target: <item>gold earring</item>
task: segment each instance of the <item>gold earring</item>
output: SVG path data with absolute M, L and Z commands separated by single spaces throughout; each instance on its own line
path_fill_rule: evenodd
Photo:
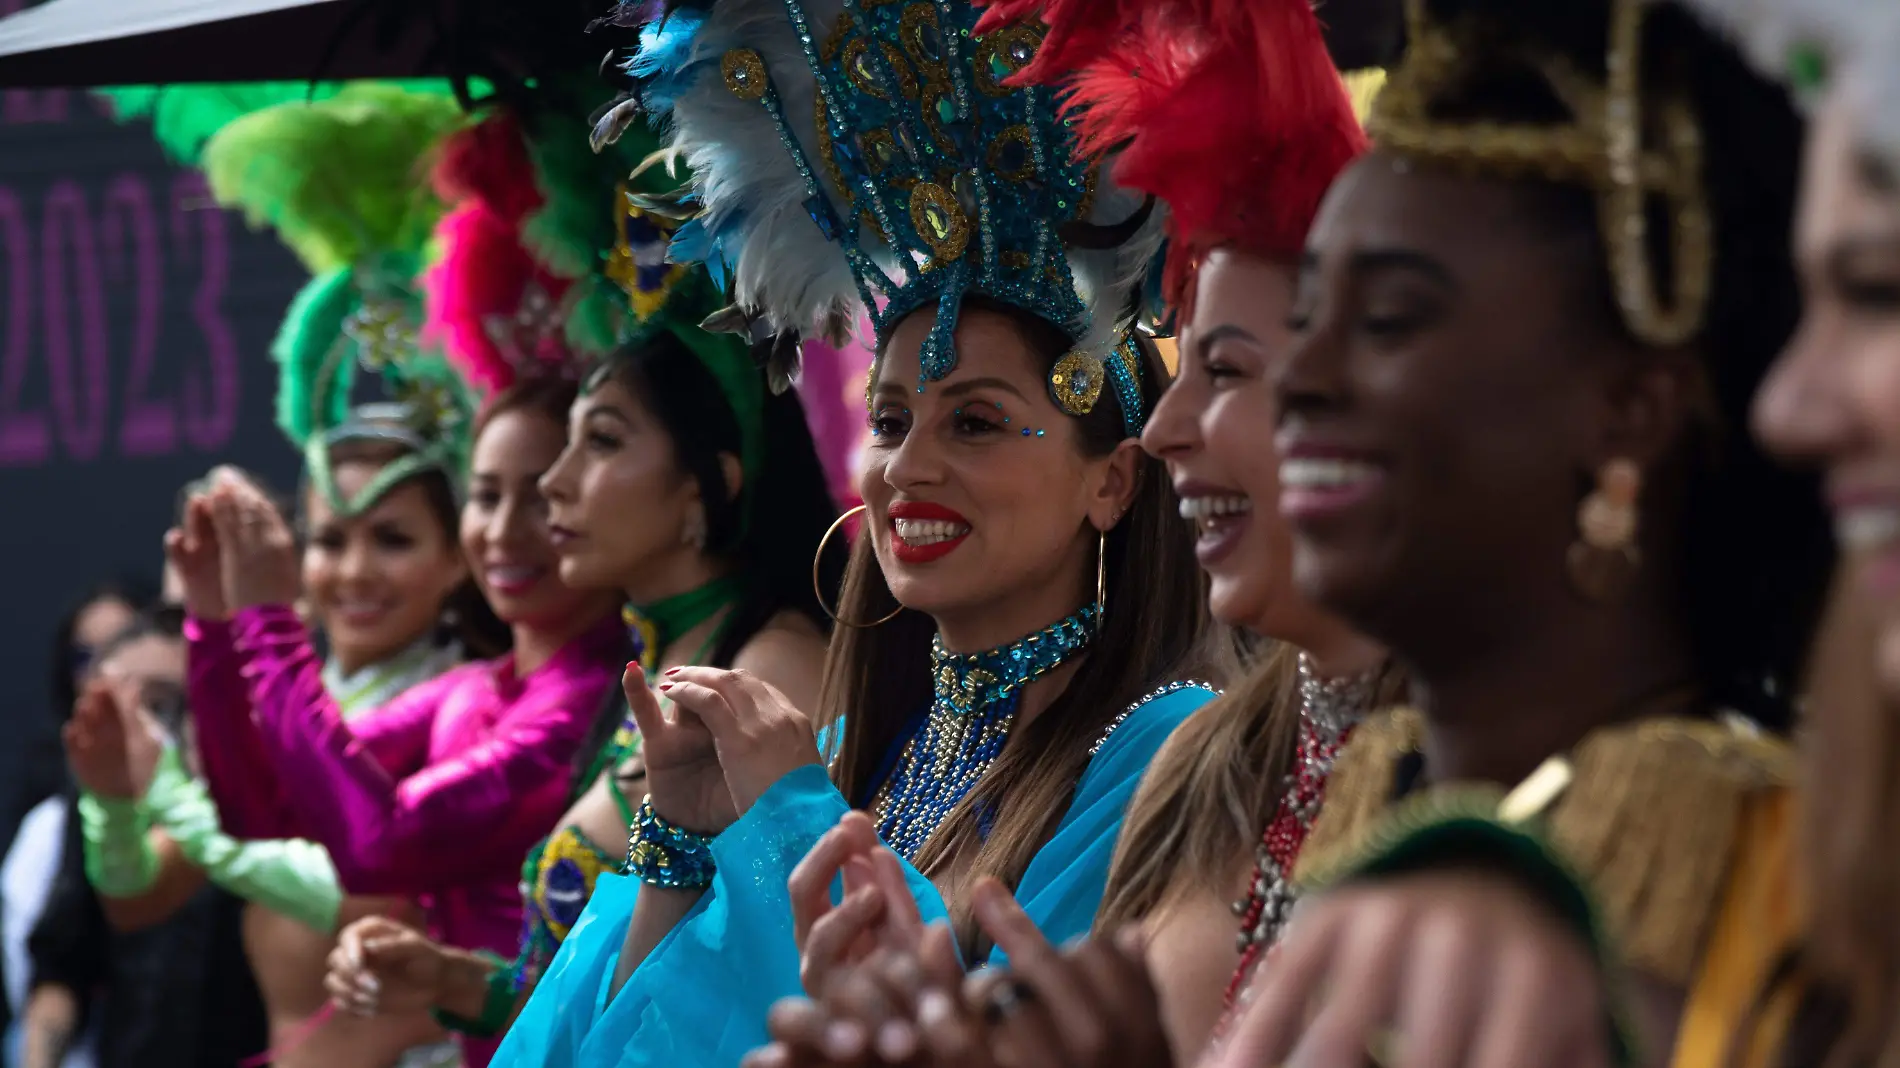
M 820 606 L 835 623 L 853 629 L 871 629 L 893 620 L 905 610 L 902 604 L 887 616 L 872 623 L 859 623 L 845 620 L 826 604 L 826 598 L 821 586 L 820 574 L 823 555 L 830 538 L 851 518 L 867 511 L 868 506 L 861 504 L 839 516 L 828 529 L 821 540 L 814 558 L 812 573 L 812 580 L 814 592 Z
M 1575 588 L 1584 596 L 1601 604 L 1622 598 L 1641 563 L 1640 550 L 1636 543 L 1640 525 L 1639 503 L 1642 485 L 1642 470 L 1633 460 L 1615 459 L 1604 464 L 1598 474 L 1596 489 L 1581 502 L 1577 516 L 1579 538 L 1570 547 L 1567 559 L 1569 575 Z
M 1106 531 L 1098 531 L 1097 597 L 1096 601 L 1099 619 L 1105 619 L 1106 611 L 1105 563 L 1106 553 Z

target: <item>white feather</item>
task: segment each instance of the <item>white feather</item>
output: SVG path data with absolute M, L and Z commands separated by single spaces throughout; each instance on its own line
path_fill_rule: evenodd
M 1789 60 L 1797 46 L 1817 48 L 1829 58 L 1830 86 L 1855 96 L 1864 145 L 1900 170 L 1900 7 L 1889 0 L 1691 0 L 1691 5 L 1713 25 L 1731 35 L 1763 74 L 1778 79 L 1787 77 Z
M 827 240 L 805 208 L 807 189 L 793 157 L 782 147 L 771 115 L 761 103 L 738 98 L 726 87 L 720 60 L 732 48 L 751 48 L 761 55 L 795 136 L 816 168 L 815 85 L 803 48 L 786 15 L 784 0 L 719 0 L 691 46 L 698 76 L 677 98 L 671 115 L 673 142 L 693 168 L 703 202 L 705 226 L 717 233 L 738 222 L 734 291 L 736 303 L 762 313 L 774 330 L 816 331 L 837 309 L 858 303 L 852 272 L 840 246 Z M 842 6 L 837 0 L 807 3 L 816 25 L 829 26 Z M 827 189 L 836 210 L 838 198 Z
M 670 118 L 673 145 L 693 168 L 703 205 L 702 224 L 715 233 L 732 230 L 725 248 L 733 256 L 735 302 L 763 316 L 770 328 L 812 334 L 843 318 L 855 318 L 863 303 L 843 247 L 826 239 L 806 209 L 807 183 L 792 156 L 782 146 L 776 125 L 763 104 L 738 98 L 726 87 L 720 61 L 731 48 L 751 48 L 761 56 L 788 123 L 837 219 L 847 225 L 850 201 L 833 185 L 818 151 L 816 81 L 783 0 L 718 0 L 690 45 L 696 78 L 676 95 Z M 1162 243 L 1165 211 L 1158 207 L 1137 238 L 1116 251 L 1070 252 L 1071 267 L 1089 311 L 1089 322 L 1057 324 L 1081 335 L 1084 343 L 1107 348 L 1126 321 L 1130 292 L 1141 284 Z M 1143 206 L 1143 197 L 1112 186 L 1105 168 L 1090 222 L 1119 224 Z M 843 10 L 842 0 L 806 0 L 802 6 L 819 43 L 831 36 Z M 916 266 L 880 244 L 863 250 L 899 286 L 914 278 Z M 860 240 L 873 240 L 867 227 Z

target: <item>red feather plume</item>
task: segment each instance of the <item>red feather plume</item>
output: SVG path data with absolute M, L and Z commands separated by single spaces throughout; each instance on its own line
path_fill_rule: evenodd
M 467 381 L 488 395 L 507 388 L 532 364 L 558 365 L 565 355 L 553 323 L 524 324 L 521 317 L 532 296 L 545 297 L 550 317 L 571 284 L 545 271 L 521 242 L 521 226 L 545 202 L 525 136 L 513 116 L 498 113 L 449 137 L 439 148 L 431 180 L 450 209 L 435 230 L 440 259 L 421 279 L 425 295 L 424 340 L 439 344 Z
M 1169 300 L 1181 302 L 1195 265 L 1210 248 L 1229 244 L 1279 261 L 1297 258 L 1325 191 L 1368 145 L 1341 77 L 1332 65 L 1316 15 L 1307 0 L 989 0 L 977 32 L 1039 17 L 1049 30 L 1033 62 L 1016 77 L 1023 83 L 1062 83 L 1066 88 L 1065 114 L 1074 119 L 1081 151 L 1095 158 L 1113 157 L 1116 182 L 1164 200 L 1170 208 Z

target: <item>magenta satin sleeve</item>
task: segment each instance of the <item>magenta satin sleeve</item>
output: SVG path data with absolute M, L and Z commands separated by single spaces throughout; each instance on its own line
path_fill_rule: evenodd
M 252 718 L 248 684 L 242 674 L 242 659 L 235 648 L 229 622 L 190 618 L 184 626 L 188 642 L 188 704 L 193 720 L 197 749 L 224 831 L 239 839 L 296 838 L 300 833 L 295 812 L 282 792 Z
M 467 664 L 403 694 L 389 706 L 347 725 L 323 690 L 297 618 L 284 608 L 259 608 L 240 613 L 234 622 L 236 645 L 244 658 L 260 736 L 312 836 L 329 848 L 344 887 L 352 893 L 417 894 L 491 874 L 498 863 L 517 864 L 527 848 L 555 825 L 567 801 L 573 755 L 583 739 L 604 692 L 602 673 L 550 669 L 534 674 L 504 705 L 490 664 Z M 437 759 L 392 760 L 398 750 L 410 750 L 419 736 L 425 749 L 436 739 Z

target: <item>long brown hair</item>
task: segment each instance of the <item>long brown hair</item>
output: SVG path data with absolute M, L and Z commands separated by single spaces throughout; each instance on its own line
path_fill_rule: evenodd
M 1900 828 L 1900 701 L 1879 675 L 1882 605 L 1861 591 L 1848 566 L 1837 581 L 1815 653 L 1804 737 L 1803 849 L 1810 917 L 1806 956 L 1820 977 L 1845 996 L 1849 1024 L 1827 1061 L 1832 1066 L 1861 1065 L 1900 1068 L 1900 905 L 1900 853 L 1893 848 L 1895 828 Z
M 1100 931 L 1141 922 L 1190 887 L 1225 887 L 1279 808 L 1296 754 L 1301 712 L 1297 648 L 1283 642 L 1269 647 L 1242 682 L 1199 710 L 1171 736 L 1149 768 L 1123 822 L 1096 926 Z M 1388 664 L 1379 679 L 1373 707 L 1383 707 L 1404 699 L 1404 673 Z
M 1120 713 L 1157 686 L 1190 673 L 1206 622 L 1204 583 L 1169 480 L 1156 460 L 1140 460 L 1138 490 L 1126 518 L 1106 537 L 1107 612 L 1102 627 L 1069 685 L 1044 713 L 1015 732 L 991 770 L 925 845 L 917 859 L 918 870 L 933 876 L 945 873 L 959 857 L 974 856 L 958 875 L 956 889 L 991 874 L 1013 888 L 1064 815 L 1094 747 Z M 869 629 L 837 628 L 831 642 L 818 722 L 823 726 L 844 722 L 842 747 L 832 771 L 841 791 L 855 805 L 867 805 L 880 784 L 876 778 L 914 715 L 931 703 L 930 652 L 935 623 L 923 613 L 905 612 L 887 624 Z M 840 599 L 840 616 L 852 620 L 879 620 L 897 607 L 867 539 L 860 539 L 852 554 Z M 1068 350 L 1068 339 L 1052 325 L 1002 304 L 972 296 L 964 305 L 1008 317 L 1047 369 Z M 1115 403 L 1101 403 L 1080 421 L 1082 447 L 1090 456 L 1107 456 L 1125 439 L 1121 413 Z M 1152 346 L 1144 345 L 1143 405 L 1151 411 L 1166 384 L 1166 370 Z M 947 894 L 965 947 L 976 945 L 963 893 Z M 984 837 L 978 810 L 993 813 L 993 824 Z

